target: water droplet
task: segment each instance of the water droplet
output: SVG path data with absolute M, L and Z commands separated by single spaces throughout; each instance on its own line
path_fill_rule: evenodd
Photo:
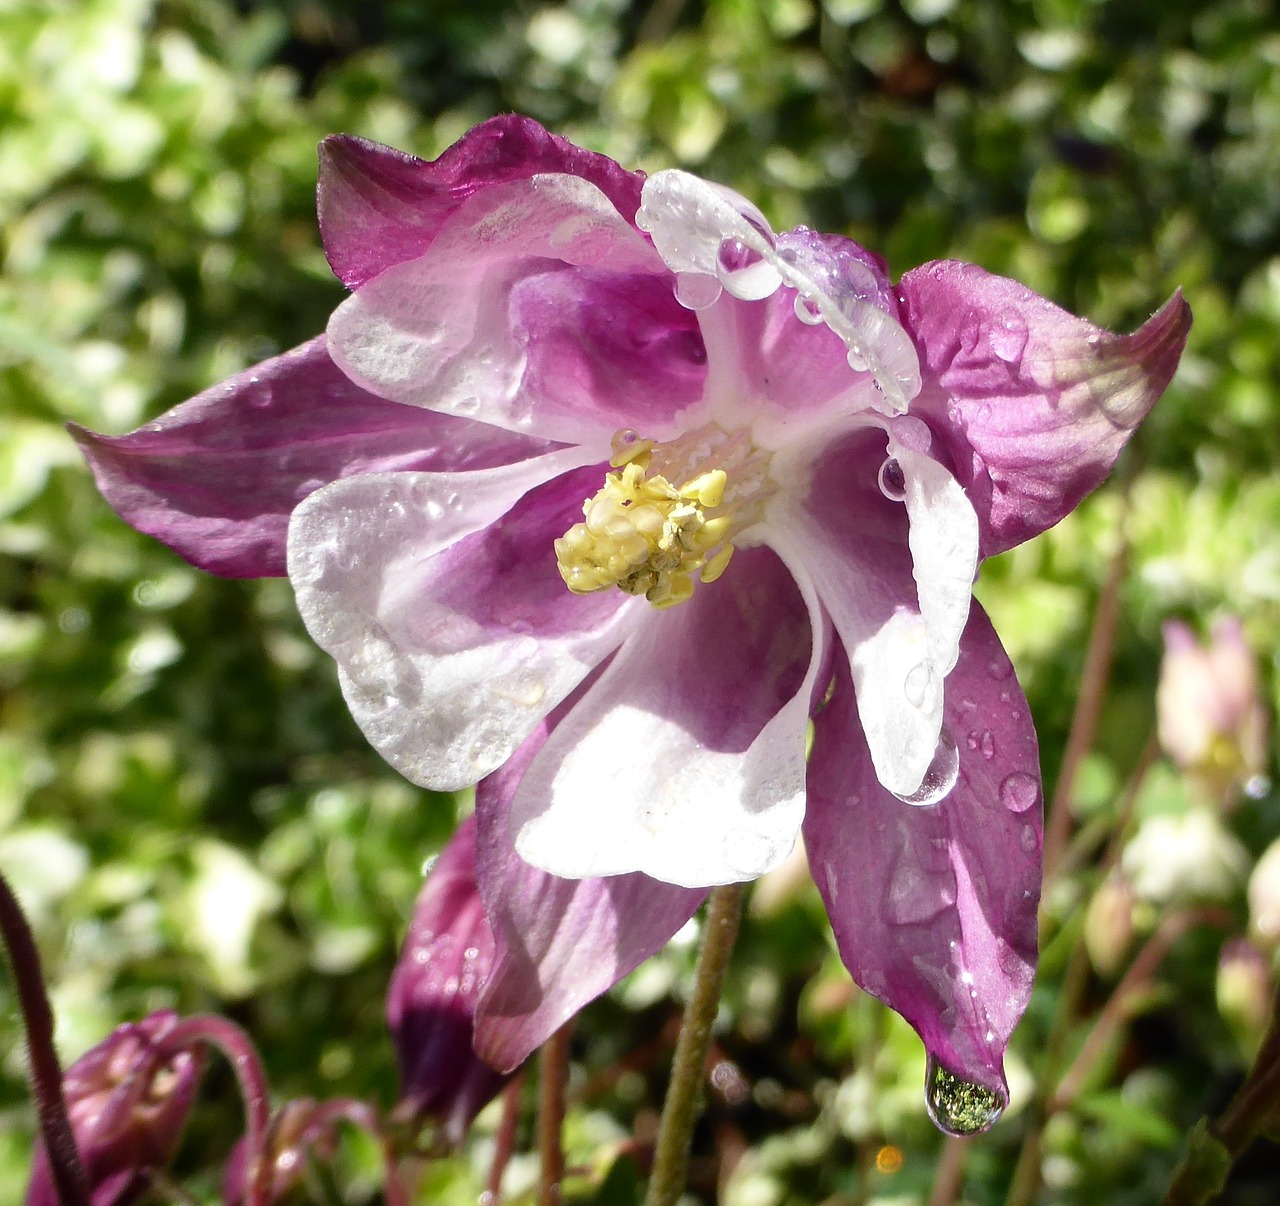
M 995 739 L 993 734 L 990 730 L 986 730 L 982 733 L 979 745 L 981 756 L 986 760 L 990 760 L 994 755 L 996 751 Z
M 1271 781 L 1266 775 L 1258 774 L 1249 778 L 1243 785 L 1242 790 L 1249 799 L 1259 800 L 1265 798 L 1271 790 Z
M 908 702 L 917 709 L 924 709 L 927 703 L 931 703 L 930 694 L 931 681 L 933 677 L 930 667 L 926 662 L 920 662 L 908 672 L 904 681 L 904 689 Z
M 1016 312 L 1010 311 L 1003 315 L 990 329 L 988 338 L 991 349 L 995 356 L 1006 363 L 1014 363 L 1021 357 L 1028 341 L 1028 329 L 1026 321 Z
M 733 296 L 743 300 L 761 300 L 773 294 L 781 286 L 781 277 L 775 267 L 766 260 L 761 252 L 736 238 L 722 240 L 717 255 L 716 274 L 723 287 Z
M 943 728 L 932 760 L 917 790 L 909 795 L 898 795 L 897 798 L 910 805 L 921 807 L 937 803 L 951 791 L 958 777 L 959 755 L 956 743 L 947 730 Z
M 878 481 L 879 488 L 883 496 L 892 501 L 900 502 L 904 500 L 906 492 L 905 474 L 896 458 L 889 457 L 882 464 L 879 470 Z
M 1012 673 L 1013 669 L 1012 664 L 1007 657 L 995 657 L 989 662 L 988 669 L 990 676 L 997 680 L 1007 679 Z
M 678 302 L 687 309 L 696 311 L 707 308 L 718 300 L 722 292 L 722 285 L 717 277 L 705 273 L 693 272 L 683 272 L 676 275 L 675 295 Z
M 946 1134 L 962 1137 L 978 1134 L 990 1129 L 999 1118 L 1008 1102 L 1006 1097 L 984 1086 L 969 1082 L 955 1075 L 930 1056 L 927 1064 L 925 1096 L 928 1112 L 935 1125 Z
M 866 372 L 869 366 L 866 358 L 862 351 L 856 348 L 849 348 L 846 354 L 846 360 L 850 368 L 856 372 Z M 873 383 L 877 391 L 883 391 L 883 387 L 877 379 Z
M 1029 854 L 1035 852 L 1038 848 L 1040 844 L 1040 839 L 1036 829 L 1033 825 L 1028 824 L 1023 826 L 1020 836 L 1020 843 L 1024 852 Z
M 802 322 L 808 325 L 817 325 L 823 322 L 823 317 L 818 303 L 798 293 L 794 300 L 793 307 L 797 318 Z
M 1023 772 L 1013 772 L 1004 779 L 1000 787 L 1000 801 L 1008 810 L 1015 812 L 1025 812 L 1034 805 L 1039 797 L 1039 787 L 1036 779 L 1030 774 Z
M 967 737 L 966 742 L 967 748 L 971 751 L 976 752 L 978 748 L 980 739 L 976 732 L 970 732 Z

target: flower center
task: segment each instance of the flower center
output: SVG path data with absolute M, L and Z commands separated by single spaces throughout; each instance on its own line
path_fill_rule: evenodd
M 655 608 L 671 607 L 692 597 L 696 578 L 707 584 L 722 576 L 735 550 L 732 538 L 760 519 L 762 505 L 776 490 L 768 471 L 769 456 L 755 447 L 746 429 L 727 434 L 716 425 L 709 425 L 662 446 L 627 429 L 615 433 L 610 464 L 617 471 L 607 474 L 603 487 L 583 504 L 584 521 L 573 525 L 555 544 L 559 572 L 572 593 L 585 594 L 617 587 L 628 594 L 643 595 Z

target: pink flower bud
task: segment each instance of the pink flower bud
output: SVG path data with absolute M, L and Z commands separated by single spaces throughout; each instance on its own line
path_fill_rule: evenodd
M 414 1118 L 439 1120 L 451 1142 L 460 1141 L 477 1113 L 498 1093 L 506 1079 L 475 1055 L 471 1041 L 479 992 L 494 962 L 494 938 L 479 895 L 476 880 L 475 817 L 465 820 L 445 847 L 422 888 L 389 989 L 386 1010 L 402 1076 L 401 1110 Z
M 1227 799 L 1262 771 L 1266 753 L 1266 719 L 1259 692 L 1256 659 L 1244 639 L 1240 620 L 1228 616 L 1214 625 L 1208 646 L 1201 646 L 1189 627 L 1174 620 L 1165 625 L 1165 649 L 1157 695 L 1158 731 L 1162 747 L 1179 767 L 1196 777 L 1216 798 Z
M 90 1186 L 92 1206 L 119 1206 L 136 1201 L 149 1188 L 151 1171 L 166 1167 L 175 1153 L 205 1065 L 202 1054 L 194 1048 L 166 1056 L 164 1039 L 179 1021 L 176 1014 L 164 1010 L 150 1015 L 139 1022 L 123 1024 L 69 1067 L 62 1080 L 71 1125 Z M 57 1197 L 43 1144 L 37 1150 L 25 1206 L 57 1206 Z
M 1216 997 L 1219 1011 L 1237 1037 L 1246 1053 L 1251 1059 L 1261 1042 L 1270 1017 L 1272 993 L 1272 982 L 1268 959 L 1259 948 L 1246 939 L 1235 939 L 1225 944 L 1220 955 L 1216 986 Z
M 1271 844 L 1258 861 L 1250 877 L 1247 890 L 1251 937 L 1267 950 L 1274 950 L 1280 946 L 1280 838 Z
M 310 1097 L 286 1102 L 275 1115 L 267 1135 L 266 1148 L 270 1171 L 266 1174 L 265 1199 L 271 1204 L 283 1199 L 297 1184 L 306 1168 L 309 1154 L 323 1161 L 332 1159 L 337 1143 L 335 1120 L 333 1113 Z M 225 1168 L 222 1189 L 225 1206 L 238 1206 L 246 1200 L 250 1170 L 246 1137 L 242 1137 L 235 1146 Z
M 1084 926 L 1084 941 L 1092 963 L 1100 975 L 1111 976 L 1120 970 L 1131 947 L 1135 933 L 1134 912 L 1138 902 L 1131 884 L 1122 874 L 1112 873 L 1096 890 L 1087 909 Z

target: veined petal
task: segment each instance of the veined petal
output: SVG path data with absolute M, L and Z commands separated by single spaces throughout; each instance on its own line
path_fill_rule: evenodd
M 678 607 L 650 614 L 551 735 L 516 791 L 511 816 L 517 852 L 535 866 L 571 878 L 640 871 L 669 883 L 700 886 L 755 878 L 780 862 L 792 848 L 804 806 L 804 739 L 813 687 L 824 656 L 821 632 L 811 636 L 806 599 L 782 564 L 766 549 L 739 550 L 723 579 Z
M 495 185 L 548 172 L 577 175 L 600 189 L 628 222 L 638 210 L 643 175 L 627 171 L 605 156 L 578 147 L 549 132 L 529 117 L 503 114 L 478 125 L 434 161 L 426 161 L 357 136 L 335 135 L 321 141 L 318 212 L 326 254 L 336 275 L 353 290 L 388 268 L 423 254 L 450 216 L 474 193 Z
M 290 529 L 289 566 L 300 612 L 315 640 L 335 658 L 348 707 L 372 744 L 407 778 L 434 789 L 453 790 L 475 782 L 503 762 L 547 712 L 623 639 L 641 602 L 615 593 L 578 598 L 567 593 L 556 566 L 553 541 L 571 525 L 602 471 L 596 466 L 574 472 L 574 465 L 594 455 L 577 448 L 501 469 L 465 474 L 383 474 L 343 480 L 314 495 L 295 513 Z
M 350 381 L 331 360 L 323 335 L 216 385 L 133 432 L 119 437 L 102 436 L 71 424 L 103 495 L 128 524 L 162 541 L 198 567 L 230 578 L 284 575 L 288 517 L 301 499 L 337 478 L 390 470 L 480 470 L 546 453 L 552 445 L 485 424 L 471 423 L 378 398 Z
M 496 185 L 474 195 L 456 210 L 424 255 L 386 270 L 337 308 L 328 326 L 332 356 L 355 381 L 390 399 L 575 444 L 607 437 L 626 421 L 629 405 L 645 411 L 647 396 L 608 394 L 583 412 L 581 397 L 542 396 L 526 375 L 530 347 L 536 347 L 538 330 L 520 331 L 513 311 L 513 291 L 527 279 L 558 271 L 574 275 L 568 287 L 581 296 L 592 280 L 581 268 L 633 279 L 667 275 L 659 257 L 594 184 L 575 176 L 550 174 Z M 624 332 L 637 314 L 650 315 L 656 299 L 637 283 L 631 297 L 624 288 L 611 297 L 615 321 Z M 687 329 L 674 299 L 669 300 L 672 327 Z M 672 416 L 687 397 L 670 400 Z
M 873 771 L 846 676 L 841 670 L 831 703 L 817 716 L 804 835 L 815 880 L 823 896 L 843 960 L 860 985 L 904 1016 L 919 1032 L 931 1056 L 952 1075 L 985 1088 L 1007 1103 L 1002 1059 L 1010 1033 L 1027 1004 L 1036 960 L 1036 917 L 1040 880 L 1041 792 L 1036 741 L 1029 712 L 1011 666 L 981 608 L 974 606 L 962 641 L 960 660 L 946 683 L 945 723 L 955 735 L 960 757 L 960 775 L 952 791 L 933 807 L 910 807 L 883 790 Z
M 1014 281 L 990 274 L 971 264 L 943 260 L 906 273 L 899 288 L 905 312 L 925 364 L 925 387 L 911 411 L 927 418 L 949 446 L 950 458 L 981 519 L 983 556 L 1001 552 L 1055 524 L 1104 479 L 1129 436 L 1168 385 L 1185 344 L 1192 313 L 1179 292 L 1137 332 L 1119 337 L 1063 310 Z
M 607 990 L 658 950 L 691 918 L 707 891 L 678 887 L 637 874 L 585 879 L 561 879 L 534 868 L 518 857 L 511 842 L 509 815 L 512 799 L 526 770 L 569 705 L 562 705 L 558 715 L 543 721 L 505 765 L 478 785 L 476 799 L 479 886 L 496 940 L 495 965 L 482 990 L 475 1031 L 475 1050 L 496 1067 L 510 1071 L 588 1002 Z
M 958 640 L 967 614 L 976 557 L 973 516 L 959 487 L 927 453 L 918 450 L 922 434 L 911 419 L 891 421 L 888 436 L 877 421 L 849 431 L 811 466 L 808 495 L 780 494 L 767 511 L 771 543 L 792 562 L 807 565 L 819 597 L 845 648 L 856 689 L 857 705 L 876 772 L 883 786 L 903 798 L 915 796 L 940 759 L 944 677 L 954 664 Z M 879 484 L 883 465 L 891 459 L 901 476 L 901 500 L 885 496 Z

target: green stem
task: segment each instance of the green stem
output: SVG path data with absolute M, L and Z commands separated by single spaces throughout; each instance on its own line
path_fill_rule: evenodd
M 658 1135 L 645 1206 L 675 1206 L 685 1187 L 690 1146 L 711 1038 L 725 974 L 738 931 L 745 891 L 743 884 L 728 884 L 712 890 L 691 995 L 676 1046 L 671 1076 Z

